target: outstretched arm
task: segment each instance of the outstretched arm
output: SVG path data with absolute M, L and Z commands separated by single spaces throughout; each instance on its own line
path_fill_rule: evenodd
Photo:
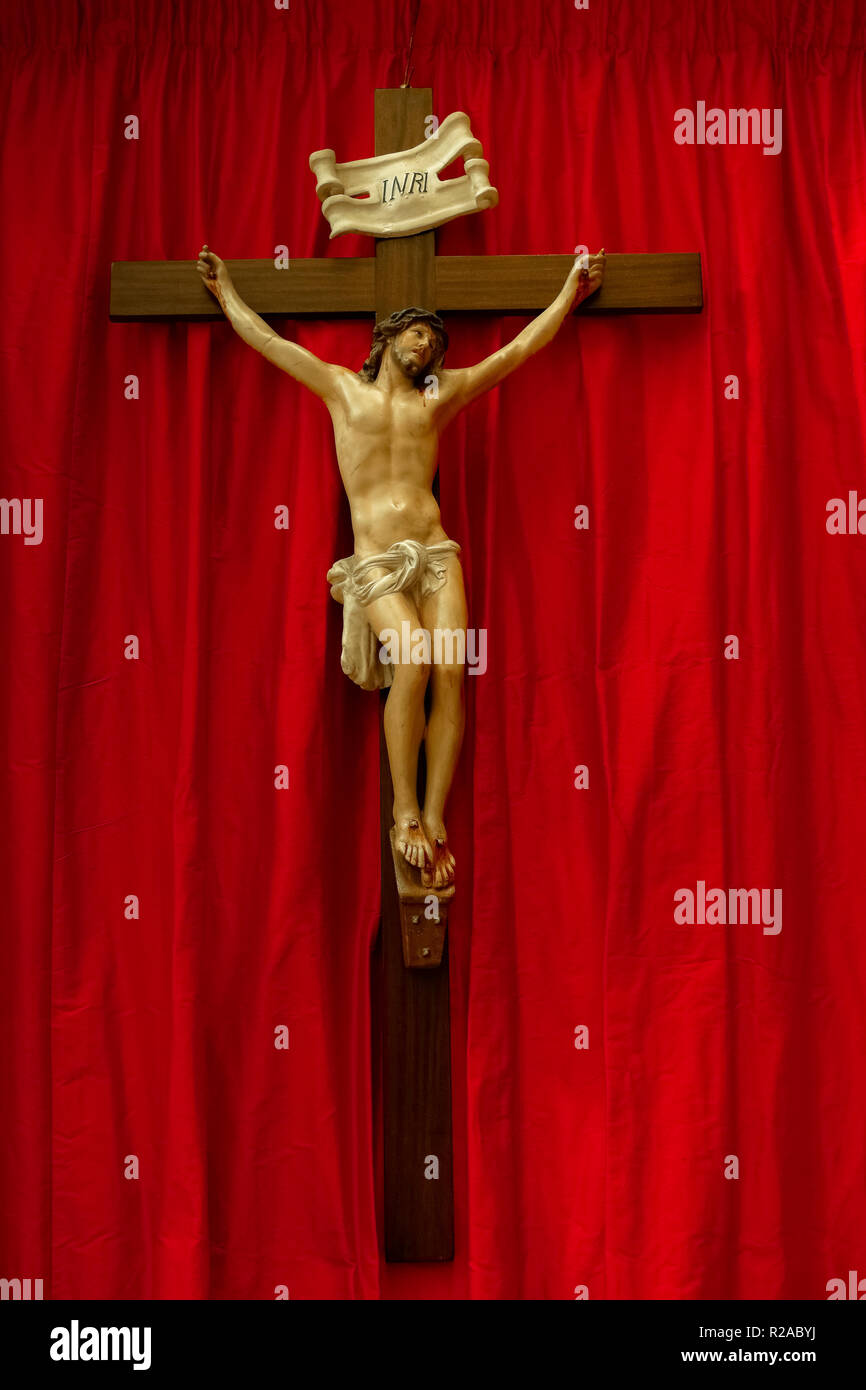
M 591 295 L 602 285 L 606 253 L 603 248 L 597 256 L 576 259 L 560 292 L 552 303 L 526 326 L 511 342 L 472 367 L 448 372 L 449 383 L 453 388 L 453 401 L 458 410 L 497 384 L 553 339 L 573 307 Z
M 241 299 L 222 260 L 204 245 L 197 261 L 197 268 L 206 286 L 219 302 L 226 316 L 239 336 L 268 360 L 304 385 L 320 398 L 327 401 L 334 395 L 339 368 L 322 361 L 306 349 L 280 336 Z

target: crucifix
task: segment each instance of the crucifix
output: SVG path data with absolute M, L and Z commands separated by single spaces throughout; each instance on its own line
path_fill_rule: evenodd
M 394 791 L 383 715 L 380 733 L 380 805 L 382 860 L 381 926 L 377 946 L 381 967 L 382 1102 L 384 1135 L 384 1233 L 386 1258 L 397 1262 L 453 1259 L 453 1200 L 448 952 L 445 928 L 455 889 L 450 848 L 438 833 L 428 836 L 406 816 L 394 826 Z M 437 256 L 433 231 L 404 222 L 399 231 L 377 236 L 374 257 L 292 259 L 288 273 L 270 260 L 237 260 L 224 263 L 239 296 L 256 315 L 298 317 L 375 315 L 377 324 L 410 306 L 423 307 L 427 319 L 412 319 L 399 334 L 400 350 L 417 379 L 436 382 L 436 362 L 441 356 L 440 312 L 538 313 L 552 305 L 572 270 L 572 255 Z M 581 313 L 700 312 L 702 305 L 700 255 L 678 254 L 608 255 L 601 288 L 582 306 Z M 114 321 L 219 320 L 224 314 L 190 261 L 112 263 L 110 317 Z M 416 153 L 430 131 L 432 90 L 403 87 L 375 91 L 375 157 Z M 310 159 L 334 234 L 346 228 L 365 230 L 364 218 L 374 215 L 368 199 L 351 199 L 334 176 L 333 151 L 319 151 Z M 466 176 L 457 187 L 440 186 L 449 202 L 443 220 L 495 204 L 496 194 L 486 181 L 486 161 L 466 159 Z M 418 201 L 427 191 L 425 170 L 409 160 L 410 175 L 385 159 L 377 202 L 388 204 L 408 192 Z M 427 565 L 428 588 L 445 585 L 454 556 L 435 545 L 400 554 L 401 563 Z M 481 152 L 455 114 L 442 122 L 442 168 L 452 148 Z M 362 588 L 349 560 L 333 570 L 335 588 Z M 388 594 L 390 575 L 375 564 L 366 580 L 365 601 L 371 585 Z

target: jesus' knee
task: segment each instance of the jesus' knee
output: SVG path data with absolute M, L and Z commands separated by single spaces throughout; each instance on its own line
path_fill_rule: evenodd
M 451 662 L 434 663 L 432 669 L 432 685 L 434 698 L 444 703 L 461 703 L 462 695 L 465 668 L 463 663 Z
M 428 661 L 411 659 L 394 663 L 393 668 L 393 687 L 400 690 L 408 695 L 423 697 L 430 677 L 431 666 Z

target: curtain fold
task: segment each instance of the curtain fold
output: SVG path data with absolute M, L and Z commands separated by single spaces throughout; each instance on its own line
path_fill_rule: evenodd
M 193 258 L 204 240 L 225 258 L 371 254 L 361 236 L 329 240 L 307 159 L 325 145 L 344 160 L 373 154 L 373 89 L 404 81 L 412 6 L 363 0 L 278 9 L 229 0 L 103 0 L 80 7 L 4 3 L 0 21 L 3 498 L 43 500 L 42 544 L 0 534 L 2 795 L 0 1277 L 43 1278 L 50 1298 L 382 1298 L 825 1298 L 827 1282 L 863 1265 L 864 1193 L 862 846 L 866 765 L 863 537 L 827 531 L 827 502 L 865 489 L 866 13 L 856 1 L 705 5 L 629 0 L 588 9 L 484 3 L 422 6 L 412 48 L 413 86 L 432 86 L 434 113 L 468 110 L 501 197 L 498 208 L 439 229 L 440 254 L 700 251 L 706 303 L 702 315 L 569 320 L 553 344 L 448 429 L 439 455 L 443 525 L 462 546 L 472 627 L 487 631 L 487 672 L 467 679 L 468 735 L 449 810 L 460 883 L 450 931 L 458 1257 L 448 1268 L 384 1267 L 378 1251 L 369 961 L 379 902 L 377 701 L 341 676 L 340 619 L 324 574 L 353 544 L 326 411 L 221 325 L 108 323 L 110 262 Z M 782 111 L 782 149 L 675 142 L 675 112 L 698 106 Z M 781 890 L 781 928 L 676 921 L 676 893 Z M 361 367 L 371 324 L 280 321 L 278 329 L 328 360 Z M 509 340 L 525 319 L 451 315 L 449 366 L 467 365 Z

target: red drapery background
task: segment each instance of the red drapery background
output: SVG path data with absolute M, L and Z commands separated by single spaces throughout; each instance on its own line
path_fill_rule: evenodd
M 403 82 L 411 7 L 393 0 L 247 6 L 239 0 L 105 0 L 79 7 L 4 1 L 0 21 L 3 497 L 44 499 L 43 544 L 0 535 L 3 933 L 0 1181 L 3 1277 L 44 1277 L 47 1297 L 206 1298 L 400 1298 L 610 1298 L 825 1298 L 827 1279 L 866 1269 L 863 1088 L 866 539 L 826 533 L 826 503 L 864 482 L 866 175 L 864 11 L 856 2 L 767 4 L 624 0 L 603 6 L 438 3 L 420 9 L 412 84 L 433 86 L 435 112 L 470 111 L 501 205 L 439 231 L 440 253 L 697 250 L 704 256 L 704 315 L 569 321 L 553 346 L 468 412 L 443 439 L 441 485 L 445 529 L 463 544 L 472 623 L 488 630 L 489 670 L 468 682 L 468 734 L 450 822 L 463 877 L 451 935 L 457 1254 L 453 1267 L 384 1268 L 376 1239 L 368 963 L 378 904 L 377 703 L 339 673 L 339 615 L 323 576 L 352 546 L 325 409 L 242 344 L 226 325 L 109 325 L 110 261 L 193 257 L 204 239 L 224 257 L 370 254 L 361 237 L 329 242 L 306 158 L 327 144 L 344 160 L 373 153 L 373 88 Z M 697 104 L 783 109 L 783 151 L 674 144 L 674 111 Z M 783 889 L 783 928 L 675 924 L 673 893 L 696 884 Z M 369 324 L 278 325 L 329 360 L 361 365 Z M 522 319 L 452 319 L 452 366 L 474 361 L 517 332 Z M 274 790 L 275 765 L 290 768 L 289 790 Z M 278 505 L 290 507 L 290 531 L 273 528 Z M 589 766 L 589 789 L 573 788 L 576 765 Z M 574 529 L 577 505 L 589 506 L 589 531 Z

